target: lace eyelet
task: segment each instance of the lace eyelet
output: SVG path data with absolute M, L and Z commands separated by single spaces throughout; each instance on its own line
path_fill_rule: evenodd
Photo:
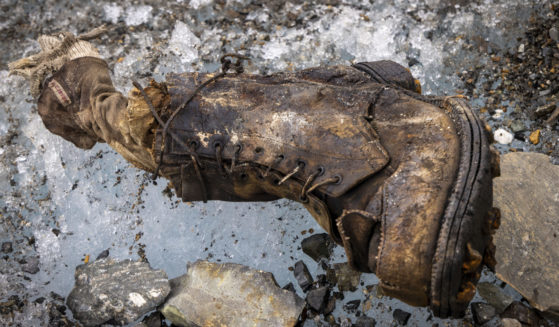
M 191 148 L 196 149 L 199 147 L 199 142 L 195 140 L 191 140 L 189 144 Z
M 309 201 L 309 197 L 307 196 L 299 196 L 299 201 L 302 203 L 308 203 Z
M 262 153 L 264 150 L 262 147 L 256 147 L 254 150 L 255 153 L 258 154 Z
M 302 160 L 298 159 L 300 160 L 297 160 L 297 165 L 301 167 L 301 169 L 304 169 L 306 165 L 306 162 Z
M 325 168 L 323 166 L 319 166 L 317 169 L 318 171 L 318 175 L 316 176 L 320 176 L 324 175 L 325 172 Z
M 243 148 L 243 145 L 241 143 L 237 143 L 235 146 L 235 154 L 237 154 L 241 152 Z
M 222 146 L 223 146 L 221 141 L 219 140 L 215 140 L 217 141 L 214 141 L 212 145 L 213 147 L 214 148 L 218 148 L 218 146 L 221 150 Z
M 335 175 L 333 177 L 338 179 L 337 181 L 332 184 L 338 185 L 341 184 L 341 183 L 343 179 L 343 177 L 339 174 Z

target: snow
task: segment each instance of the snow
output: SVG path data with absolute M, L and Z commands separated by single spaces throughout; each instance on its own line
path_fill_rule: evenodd
M 125 22 L 127 26 L 137 26 L 148 22 L 152 18 L 151 14 L 153 10 L 153 6 L 144 5 L 140 6 L 134 7 L 129 7 L 126 12 Z

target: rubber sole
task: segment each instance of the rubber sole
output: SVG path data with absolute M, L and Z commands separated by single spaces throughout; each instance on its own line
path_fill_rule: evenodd
M 487 228 L 492 201 L 491 155 L 489 141 L 483 124 L 462 99 L 454 98 L 447 98 L 440 104 L 449 114 L 455 123 L 461 145 L 459 167 L 454 185 L 449 197 L 439 233 L 436 252 L 433 261 L 431 277 L 431 302 L 430 306 L 434 314 L 441 317 L 462 317 L 471 299 L 475 294 L 475 287 L 480 275 L 482 259 L 486 248 L 489 244 L 491 236 Z

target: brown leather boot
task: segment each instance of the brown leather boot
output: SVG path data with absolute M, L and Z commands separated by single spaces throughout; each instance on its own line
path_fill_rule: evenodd
M 392 62 L 361 63 L 351 67 L 314 68 L 294 73 L 280 73 L 268 76 L 241 74 L 229 74 L 218 78 L 213 74 L 170 74 L 164 84 L 154 83 L 144 91 L 151 109 L 136 90 L 127 99 L 113 88 L 106 63 L 96 58 L 84 57 L 67 62 L 47 81 L 38 101 L 39 112 L 48 129 L 86 149 L 99 141 L 105 141 L 138 167 L 151 171 L 157 170 L 171 181 L 177 195 L 186 201 L 224 200 L 229 201 L 263 201 L 286 198 L 301 202 L 335 241 L 344 246 L 350 264 L 357 269 L 377 274 L 386 293 L 413 305 L 430 306 L 437 316 L 460 316 L 475 293 L 475 284 L 479 277 L 482 260 L 490 241 L 492 191 L 489 147 L 484 128 L 463 99 L 420 96 L 410 72 Z
M 314 68 L 294 73 L 280 73 L 269 76 L 249 75 L 227 75 L 204 87 L 184 106 L 195 88 L 211 78 L 211 74 L 169 74 L 166 85 L 171 100 L 169 107 L 162 111 L 162 121 L 174 116 L 166 136 L 159 127 L 155 140 L 155 159 L 161 166 L 161 173 L 171 179 L 178 196 L 185 200 L 265 201 L 283 197 L 302 202 L 333 239 L 344 246 L 350 264 L 358 270 L 375 273 L 379 278 L 385 293 L 417 306 L 430 306 L 437 316 L 461 316 L 475 292 L 475 284 L 479 278 L 482 258 L 491 236 L 487 227 L 492 200 L 489 144 L 484 127 L 462 98 L 423 97 L 417 92 L 417 84 L 406 69 L 392 62 L 359 63 L 353 67 Z

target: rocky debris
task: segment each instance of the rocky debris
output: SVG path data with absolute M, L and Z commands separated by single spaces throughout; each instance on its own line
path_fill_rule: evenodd
M 26 272 L 30 274 L 35 274 L 40 271 L 39 265 L 40 261 L 38 257 L 32 257 L 25 259 L 25 261 L 22 265 L 22 271 Z
M 327 279 L 329 283 L 333 285 L 337 285 L 339 290 L 343 292 L 346 291 L 355 291 L 359 285 L 361 273 L 351 268 L 348 263 L 335 263 L 332 269 L 327 269 Z
M 494 206 L 501 210 L 501 225 L 494 236 L 497 263 L 496 270 L 497 276 L 522 294 L 537 309 L 543 311 L 559 308 L 559 246 L 550 246 L 559 242 L 559 204 L 558 192 L 559 188 L 559 166 L 551 164 L 549 156 L 537 153 L 509 153 L 501 156 L 501 176 L 494 180 Z
M 165 272 L 151 269 L 147 263 L 128 260 L 116 261 L 111 258 L 107 258 L 78 266 L 75 273 L 75 285 L 67 299 L 67 304 L 74 316 L 85 326 L 99 325 L 109 321 L 119 324 L 128 324 L 138 319 L 162 303 L 170 291 L 169 281 Z
M 313 284 L 313 279 L 307 267 L 304 262 L 301 260 L 295 263 L 294 268 L 294 275 L 299 285 L 303 291 L 307 291 L 309 287 Z
M 293 283 L 289 282 L 291 283 L 289 283 L 283 287 L 281 288 L 283 289 L 291 292 L 296 293 L 296 290 L 293 284 Z
M 495 141 L 501 144 L 510 144 L 513 140 L 514 139 L 513 134 L 505 130 L 500 128 L 495 131 L 493 137 Z
M 400 309 L 396 309 L 393 313 L 393 318 L 401 325 L 407 325 L 407 323 L 411 315 L 411 314 L 407 312 Z
M 3 242 L 1 246 L 1 250 L 2 252 L 8 254 L 6 253 L 11 253 L 13 250 L 12 246 L 12 242 Z
M 471 309 L 474 320 L 476 324 L 482 325 L 494 318 L 497 314 L 495 308 L 489 304 L 481 302 L 477 302 L 475 303 L 471 303 Z
M 509 318 L 503 318 L 501 321 L 502 327 L 523 327 L 521 323 L 518 320 Z
M 359 307 L 360 303 L 361 305 L 361 300 L 357 299 L 357 300 L 348 301 L 343 307 L 344 310 L 349 313 L 355 313 Z
M 109 249 L 107 249 L 105 250 L 100 253 L 99 254 L 96 258 L 96 260 L 98 260 L 106 258 L 109 256 Z
M 523 325 L 532 326 L 545 326 L 546 322 L 542 320 L 536 312 L 536 311 L 532 309 L 517 301 L 515 301 L 508 306 L 501 315 L 501 318 L 507 318 L 514 319 L 518 321 Z
M 495 308 L 497 314 L 503 312 L 513 301 L 513 297 L 503 292 L 503 290 L 497 286 L 493 284 L 484 282 L 478 284 L 477 289 L 480 296 L 489 304 Z
M 335 245 L 327 233 L 322 233 L 320 234 L 315 234 L 311 236 L 304 239 L 301 243 L 302 251 L 313 259 L 317 262 L 322 258 L 329 259 L 332 254 L 333 249 Z
M 253 269 L 239 264 L 229 263 L 218 264 L 205 261 L 198 261 L 188 264 L 187 274 L 171 280 L 171 292 L 161 311 L 166 319 L 179 326 L 285 326 L 294 326 L 304 307 L 304 300 L 300 298 L 294 293 L 280 288 L 271 273 Z
M 310 290 L 307 294 L 306 301 L 308 303 L 309 307 L 318 312 L 322 312 L 327 302 L 328 296 L 330 290 L 327 286 L 323 286 L 318 288 Z
M 376 323 L 375 319 L 372 318 L 367 316 L 360 316 L 356 321 L 354 326 L 357 327 L 375 327 Z
M 329 297 L 327 302 L 322 312 L 325 315 L 327 315 L 331 313 L 335 310 L 336 306 L 336 298 L 334 297 Z
M 164 321 L 164 316 L 159 312 L 157 311 L 147 316 L 139 323 L 134 326 L 135 327 L 160 327 L 167 326 L 167 325 Z

